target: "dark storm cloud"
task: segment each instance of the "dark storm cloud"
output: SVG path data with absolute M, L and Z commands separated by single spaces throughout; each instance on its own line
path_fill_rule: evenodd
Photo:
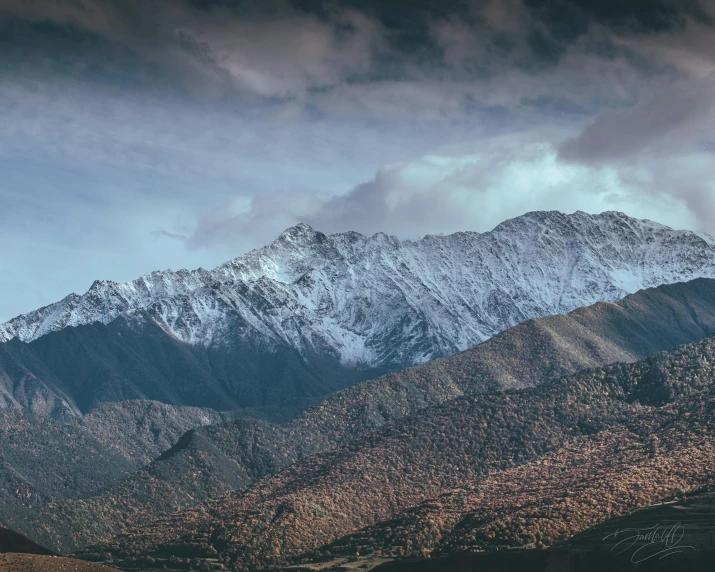
M 577 136 L 566 141 L 561 147 L 562 156 L 569 160 L 588 162 L 628 161 L 645 153 L 660 157 L 680 151 L 693 151 L 702 146 L 715 126 L 715 36 L 710 13 L 714 13 L 715 3 L 709 2 L 701 7 L 705 15 L 687 20 L 680 28 L 669 33 L 641 38 L 621 38 L 620 43 L 626 48 L 673 71 L 672 81 L 649 93 L 643 94 L 635 104 L 624 109 L 604 110 L 585 126 Z
M 325 88 L 368 70 L 372 52 L 380 46 L 378 24 L 356 10 L 337 8 L 331 10 L 329 19 L 298 10 L 283 2 L 254 4 L 242 9 L 217 5 L 209 9 L 200 9 L 184 1 L 167 2 L 126 0 L 41 1 L 9 0 L 0 7 L 5 17 L 32 21 L 38 26 L 55 25 L 59 33 L 68 31 L 87 32 L 130 51 L 152 64 L 159 64 L 184 78 L 187 86 L 222 93 L 228 88 L 258 96 L 283 98 L 299 96 L 309 89 Z
M 701 140 L 705 140 L 710 136 L 715 116 L 715 77 L 677 84 L 648 98 L 629 109 L 603 112 L 587 125 L 578 136 L 565 142 L 560 149 L 565 159 L 585 162 L 626 161 L 647 150 L 658 155 L 670 153 L 689 146 L 695 149 Z
M 425 75 L 448 79 L 488 78 L 513 67 L 533 74 L 557 65 L 575 45 L 597 57 L 613 59 L 623 48 L 612 41 L 611 34 L 626 37 L 667 33 L 683 28 L 689 21 L 710 22 L 707 11 L 692 0 L 550 0 L 397 1 L 366 1 L 326 2 L 314 0 L 243 2 L 236 1 L 80 0 L 5 0 L 0 8 L 5 20 L 3 36 L 7 38 L 14 28 L 16 41 L 19 23 L 12 28 L 7 19 L 33 23 L 46 39 L 43 50 L 55 43 L 56 51 L 71 50 L 71 36 L 76 36 L 78 55 L 91 61 L 97 52 L 111 53 L 113 45 L 140 57 L 150 66 L 159 65 L 183 78 L 187 87 L 224 95 L 227 88 L 268 98 L 304 97 L 308 91 L 329 89 L 342 84 L 401 79 L 423 79 Z M 108 58 L 106 66 L 122 65 L 122 60 Z M 87 34 L 97 38 L 93 46 Z M 135 62 L 123 61 L 136 70 Z

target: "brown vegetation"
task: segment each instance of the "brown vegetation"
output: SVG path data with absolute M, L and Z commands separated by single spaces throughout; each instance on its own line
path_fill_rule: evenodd
M 109 553 L 131 564 L 140 564 L 147 558 L 189 566 L 193 559 L 218 558 L 221 564 L 245 571 L 282 563 L 356 531 L 402 514 L 432 498 L 426 510 L 404 534 L 393 534 L 393 525 L 368 530 L 358 543 L 341 541 L 324 550 L 381 549 L 400 555 L 430 550 L 549 545 L 619 512 L 672 495 L 680 488 L 708 483 L 715 458 L 713 444 L 713 395 L 707 389 L 715 374 L 715 339 L 709 338 L 635 364 L 619 364 L 584 372 L 534 388 L 493 395 L 463 397 L 388 425 L 323 454 L 312 456 L 275 476 L 231 496 L 169 517 L 82 553 L 99 559 Z M 475 489 L 440 495 L 467 482 L 474 483 Z
M 79 560 L 67 558 L 51 556 L 43 556 L 27 554 L 8 553 L 4 554 L 0 554 L 0 569 L 4 572 L 112 572 L 114 569 L 97 564 Z
M 573 440 L 564 447 L 531 463 L 493 475 L 486 479 L 468 484 L 425 502 L 389 521 L 373 526 L 342 539 L 323 549 L 321 553 L 379 552 L 393 556 L 506 548 L 542 548 L 553 545 L 616 515 L 627 513 L 636 508 L 671 498 L 686 491 L 715 483 L 711 470 L 715 463 L 715 402 L 710 394 L 703 405 L 696 398 L 687 406 L 690 416 L 681 423 L 669 408 L 655 415 L 646 413 L 624 428 L 616 428 Z

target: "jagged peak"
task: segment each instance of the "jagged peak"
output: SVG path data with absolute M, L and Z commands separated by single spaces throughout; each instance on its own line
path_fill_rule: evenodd
M 357 242 L 368 238 L 365 235 L 356 231 L 350 230 L 346 231 L 332 234 L 331 233 L 330 238 L 335 239 L 344 239 L 350 242 Z
M 370 237 L 369 240 L 376 243 L 381 244 L 386 244 L 386 243 L 394 245 L 398 244 L 401 242 L 399 238 L 393 235 L 389 235 L 384 232 L 377 232 Z
M 324 236 L 321 232 L 317 231 L 307 224 L 308 223 L 300 222 L 295 225 L 288 228 L 281 233 L 275 242 L 287 241 L 288 242 L 300 242 L 313 241 L 321 235 Z
M 109 286 L 116 286 L 118 283 L 110 280 L 99 279 L 94 281 L 88 290 L 90 292 L 101 290 Z

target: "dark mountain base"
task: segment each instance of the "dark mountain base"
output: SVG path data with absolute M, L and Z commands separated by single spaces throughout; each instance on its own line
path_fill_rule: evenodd
M 11 553 L 0 554 L 0 569 L 4 572 L 111 572 L 113 569 L 101 565 L 69 558 L 33 554 Z
M 507 552 L 460 554 L 444 558 L 439 558 L 397 561 L 383 564 L 374 569 L 375 572 L 552 572 L 629 572 L 633 571 L 644 572 L 698 572 L 715 570 L 715 551 L 704 551 L 691 554 L 677 554 L 663 559 L 653 558 L 634 565 L 631 554 L 615 555 L 609 552 L 599 552 L 561 549 L 563 550 L 534 550 Z
M 68 328 L 48 334 L 30 343 L 24 343 L 15 338 L 0 345 L 0 406 L 24 408 L 34 412 L 61 418 L 86 413 L 102 403 L 135 400 L 152 400 L 175 406 L 194 406 L 223 411 L 251 408 L 289 407 L 297 403 L 311 403 L 358 382 L 373 378 L 400 367 L 399 363 L 373 368 L 361 368 L 341 365 L 338 356 L 308 352 L 304 355 L 290 348 L 242 341 L 239 328 L 226 333 L 226 343 L 207 346 L 193 345 L 179 341 L 151 322 L 140 324 L 122 317 L 107 325 L 100 323 Z
M 615 550 L 623 549 L 632 552 L 639 549 L 641 554 L 651 552 L 653 539 L 664 539 L 676 546 L 689 546 L 688 551 L 715 551 L 715 492 L 708 492 L 686 497 L 677 501 L 649 507 L 634 511 L 627 515 L 610 519 L 579 534 L 564 543 L 564 548 L 580 550 L 597 550 L 603 547 L 604 543 L 616 546 Z
M 53 555 L 54 553 L 47 549 L 35 543 L 18 533 L 0 526 L 0 554 L 12 552 L 17 553 L 44 555 Z

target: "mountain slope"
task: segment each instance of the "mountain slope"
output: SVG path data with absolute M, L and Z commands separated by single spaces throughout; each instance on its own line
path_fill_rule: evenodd
M 82 412 L 96 402 L 146 397 L 176 404 L 215 407 L 222 401 L 229 408 L 267 404 L 278 399 L 317 398 L 360 380 L 463 350 L 527 319 L 564 312 L 599 301 L 611 301 L 642 288 L 715 275 L 715 244 L 695 234 L 609 212 L 598 215 L 535 212 L 504 222 L 490 232 L 429 236 L 417 241 L 402 241 L 379 233 L 369 238 L 352 232 L 327 236 L 302 224 L 287 230 L 272 244 L 235 259 L 211 271 L 155 272 L 126 284 L 96 281 L 84 296 L 72 295 L 60 302 L 0 325 L 0 340 L 40 343 L 28 349 L 14 343 L 0 378 L 5 405 L 52 411 L 63 408 Z M 181 367 L 162 371 L 153 385 L 142 367 L 129 367 L 138 358 L 144 366 L 180 363 Z M 55 333 L 48 345 L 65 349 L 59 357 L 41 341 Z M 171 383 L 181 373 L 187 386 Z
M 108 324 L 94 323 L 53 332 L 29 343 L 14 339 L 0 345 L 0 407 L 22 407 L 38 413 L 64 417 L 86 413 L 100 403 L 130 400 L 154 400 L 177 406 L 193 406 L 224 410 L 271 405 L 289 405 L 302 402 L 313 403 L 322 397 L 351 384 L 384 373 L 383 369 L 356 370 L 319 355 L 300 355 L 291 348 L 281 347 L 268 351 L 245 340 L 214 346 L 190 345 L 171 336 L 150 320 L 139 323 L 122 316 Z
M 674 493 L 677 488 L 708 483 L 715 454 L 714 401 L 710 388 L 715 372 L 715 338 L 711 337 L 634 364 L 617 364 L 575 374 L 538 387 L 492 395 L 462 397 L 371 432 L 330 451 L 307 458 L 269 479 L 264 479 L 245 490 L 120 536 L 117 540 L 82 552 L 87 555 L 109 552 L 124 559 L 136 554 L 168 559 L 170 554 L 204 558 L 217 555 L 242 570 L 280 563 L 364 527 L 391 517 L 464 483 L 494 479 L 499 482 L 503 473 L 512 496 L 524 499 L 526 515 L 540 510 L 530 502 L 532 488 L 522 489 L 531 469 L 544 478 L 554 507 L 560 510 L 550 541 L 571 528 L 591 523 L 590 518 L 619 506 L 614 502 L 597 503 L 593 510 L 571 514 L 568 505 L 558 504 L 564 489 L 553 477 L 575 466 L 579 480 L 604 473 L 595 483 L 603 495 L 581 494 L 581 487 L 565 488 L 584 502 L 620 494 L 626 506 Z M 623 482 L 638 482 L 639 467 L 657 472 L 658 478 L 633 491 L 620 489 Z M 484 506 L 498 530 L 511 513 Z M 662 439 L 664 456 L 648 455 L 654 445 L 652 434 Z M 556 473 L 535 461 L 545 456 L 559 461 Z M 494 503 L 509 503 L 510 496 L 503 489 L 493 494 Z M 627 481 L 609 477 L 625 470 L 629 476 Z M 633 468 L 629 468 L 628 449 L 633 440 Z M 577 438 L 592 439 L 588 448 Z
M 399 556 L 434 552 L 451 554 L 467 551 L 551 546 L 576 534 L 565 546 L 591 550 L 608 550 L 622 540 L 640 523 L 644 535 L 650 527 L 684 524 L 687 536 L 682 545 L 700 544 L 698 548 L 710 548 L 713 518 L 712 503 L 698 514 L 689 514 L 685 507 L 675 510 L 662 508 L 629 515 L 634 509 L 715 485 L 711 467 L 715 459 L 715 395 L 710 387 L 704 393 L 640 415 L 620 427 L 613 427 L 594 435 L 579 437 L 540 459 L 455 488 L 403 512 L 396 518 L 374 525 L 326 546 L 320 553 L 342 554 L 379 552 Z M 698 520 L 711 527 L 701 530 Z M 608 536 L 621 529 L 621 537 Z
M 154 402 L 126 402 L 119 404 L 104 404 L 83 417 L 60 420 L 35 415 L 27 411 L 12 409 L 0 410 L 0 522 L 32 536 L 34 531 L 26 525 L 36 512 L 46 509 L 49 503 L 65 499 L 86 496 L 130 474 L 172 445 L 189 429 L 199 426 L 228 421 L 243 413 L 221 414 L 211 410 L 195 408 L 178 408 Z
M 243 419 L 234 423 L 194 429 L 183 436 L 175 446 L 145 467 L 92 496 L 79 500 L 65 500 L 37 510 L 21 528 L 43 536 L 33 537 L 63 552 L 116 533 L 125 527 L 145 523 L 160 516 L 251 484 L 255 480 L 276 473 L 304 457 L 335 447 L 383 425 L 460 396 L 538 384 L 578 370 L 619 361 L 635 361 L 661 351 L 715 333 L 715 280 L 699 279 L 691 282 L 644 290 L 615 303 L 600 303 L 568 314 L 530 320 L 464 352 L 352 386 L 311 407 L 291 422 L 279 425 Z M 42 532 L 48 527 L 50 536 Z

